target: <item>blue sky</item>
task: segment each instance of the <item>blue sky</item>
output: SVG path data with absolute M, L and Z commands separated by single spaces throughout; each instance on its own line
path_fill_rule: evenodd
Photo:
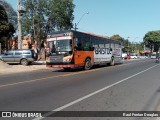
M 113 35 L 118 34 L 122 37 L 126 39 L 129 37 L 129 40 L 137 42 L 142 41 L 143 38 L 145 34 L 149 31 L 156 30 L 160 30 L 160 9 L 159 4 L 160 6 L 160 0 L 74 0 L 74 4 L 76 5 L 74 12 L 75 19 L 74 19 L 73 23 L 77 23 L 79 22 L 78 27 L 77 25 L 79 31 L 90 32 L 102 35 L 111 37 Z M 5 0 L 8 2 L 16 9 L 17 0 Z M 79 23 L 80 18 L 82 17 L 83 15 L 83 17 Z M 89 15 L 84 13 L 89 12 Z

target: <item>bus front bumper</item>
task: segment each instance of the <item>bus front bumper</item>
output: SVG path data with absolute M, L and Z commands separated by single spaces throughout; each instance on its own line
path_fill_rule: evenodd
M 46 65 L 46 67 L 51 68 L 77 68 L 82 66 L 80 65 L 68 64 L 66 65 Z

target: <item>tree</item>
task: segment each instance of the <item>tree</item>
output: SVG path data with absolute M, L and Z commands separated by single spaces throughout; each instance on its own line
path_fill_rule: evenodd
M 114 34 L 111 38 L 110 36 L 110 39 L 115 40 L 116 40 L 120 41 L 122 46 L 123 46 L 125 47 L 121 50 L 125 53 L 129 53 L 128 54 L 131 52 L 136 52 L 142 50 L 143 50 L 144 42 L 138 42 L 140 43 L 135 42 L 131 42 L 127 39 L 129 38 L 125 39 L 119 35 L 117 33 L 115 36 Z
M 117 35 L 114 35 L 110 38 L 113 40 L 122 40 L 122 37 L 120 35 L 116 34 Z
M 2 44 L 2 50 L 5 45 L 7 39 L 12 36 L 15 31 L 15 30 L 12 24 L 8 22 L 8 19 L 7 14 L 3 6 L 1 4 L 0 7 L 0 41 Z
M 39 41 L 39 43 L 41 42 L 40 40 L 44 38 L 47 34 L 48 32 L 52 32 L 56 30 L 68 30 L 72 28 L 73 27 L 72 22 L 74 18 L 73 14 L 74 8 L 73 0 L 23 0 L 24 7 L 26 8 L 26 14 L 22 19 L 22 29 L 23 33 L 27 34 L 31 33 L 34 38 L 35 39 Z
M 58 30 L 68 30 L 72 28 L 73 28 L 73 26 L 72 22 L 74 18 L 73 14 L 75 5 L 73 4 L 73 0 L 51 0 L 50 7 L 49 5 L 49 9 L 50 15 L 49 13 L 48 23 L 50 23 L 49 31 Z
M 0 24 L 0 28 L 1 26 L 0 30 L 1 34 L 0 32 L 0 36 L 6 36 L 13 35 L 14 31 L 15 33 L 15 28 L 17 24 L 17 17 L 16 13 L 12 7 L 10 7 L 12 6 L 5 1 L 3 0 L 1 1 L 0 2 L 0 12 L 1 10 L 0 15 L 0 21 L 1 19 Z M 9 16 L 10 18 L 7 17 Z
M 44 26 L 46 22 L 46 20 L 48 17 L 46 16 L 48 9 L 48 0 L 23 0 L 23 3 L 26 10 L 26 15 L 22 17 L 22 30 L 23 35 L 26 34 L 30 34 L 35 38 L 33 39 L 39 40 L 41 38 L 41 34 L 44 30 Z
M 160 30 L 156 31 L 150 31 L 147 33 L 145 35 L 143 39 L 144 42 L 146 46 L 148 46 L 151 50 L 152 53 L 153 49 L 156 53 L 159 49 L 160 41 Z
M 140 50 L 144 50 L 144 42 L 143 41 L 136 44 L 137 47 L 137 50 L 142 51 Z
M 121 50 L 126 53 L 132 52 L 131 51 L 131 43 L 128 39 L 124 39 L 124 38 L 117 34 L 115 35 L 114 35 L 109 39 L 116 40 L 120 41 L 122 46 L 123 46 L 125 47 Z
M 10 23 L 15 27 L 13 28 L 17 28 L 17 13 L 16 12 L 11 5 L 4 0 L 1 0 L 0 3 L 5 9 L 6 13 L 7 14 L 9 23 Z

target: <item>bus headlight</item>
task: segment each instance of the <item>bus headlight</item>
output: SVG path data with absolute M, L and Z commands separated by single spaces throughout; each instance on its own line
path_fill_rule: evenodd
M 71 62 L 71 59 L 69 58 L 64 60 L 62 61 L 64 62 Z

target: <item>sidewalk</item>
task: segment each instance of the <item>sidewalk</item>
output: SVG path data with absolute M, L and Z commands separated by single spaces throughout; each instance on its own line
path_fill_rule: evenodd
M 3 74 L 9 74 L 14 73 L 27 72 L 37 70 L 45 70 L 50 69 L 46 67 L 45 62 L 46 61 L 36 61 L 30 65 L 26 66 L 17 64 L 13 64 L 9 65 L 3 62 L 0 62 L 0 75 Z

